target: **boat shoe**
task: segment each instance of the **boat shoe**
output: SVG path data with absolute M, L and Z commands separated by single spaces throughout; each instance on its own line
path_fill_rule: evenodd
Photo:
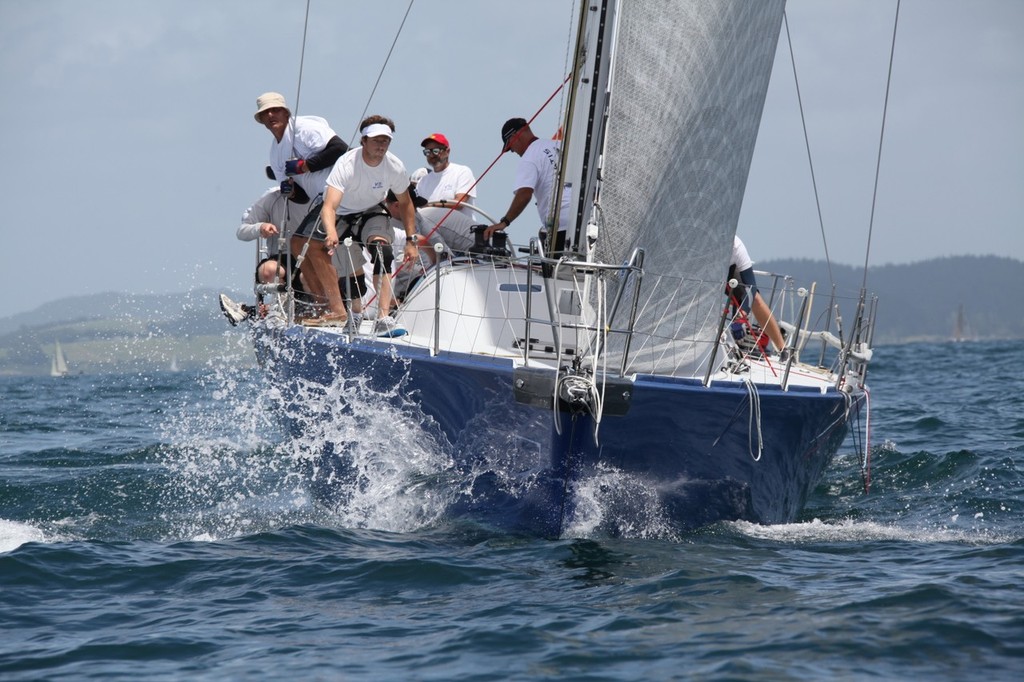
M 327 327 L 345 326 L 347 322 L 347 315 L 327 314 L 319 317 L 303 320 L 299 323 L 305 326 Z

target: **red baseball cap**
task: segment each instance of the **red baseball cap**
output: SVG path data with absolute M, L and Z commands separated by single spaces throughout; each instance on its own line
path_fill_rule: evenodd
M 433 133 L 427 137 L 422 140 L 421 146 L 426 146 L 427 142 L 433 141 L 441 145 L 447 149 L 450 149 L 450 145 L 447 139 L 443 134 L 439 133 Z

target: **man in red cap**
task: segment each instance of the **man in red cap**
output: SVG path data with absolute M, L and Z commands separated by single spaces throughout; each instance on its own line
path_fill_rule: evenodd
M 428 203 L 426 207 L 420 210 L 422 220 L 418 222 L 418 230 L 425 235 L 433 231 L 432 243 L 440 238 L 448 247 L 457 251 L 467 251 L 473 244 L 471 230 L 474 214 L 470 208 L 460 208 L 454 214 L 449 210 L 455 203 L 476 205 L 475 176 L 468 166 L 450 163 L 450 145 L 446 136 L 440 133 L 433 133 L 422 140 L 423 154 L 431 169 L 416 185 L 416 194 Z M 424 252 L 433 263 L 434 257 L 432 249 Z
M 422 140 L 423 154 L 431 170 L 416 186 L 416 194 L 430 203 L 446 201 L 474 204 L 476 196 L 475 186 L 476 180 L 471 169 L 464 165 L 449 163 L 450 145 L 448 139 L 442 133 L 433 133 Z

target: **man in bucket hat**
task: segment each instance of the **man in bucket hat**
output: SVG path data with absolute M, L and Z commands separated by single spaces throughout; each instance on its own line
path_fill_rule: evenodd
M 335 161 L 348 151 L 348 145 L 338 137 L 325 119 L 317 116 L 292 116 L 285 99 L 280 93 L 267 92 L 257 97 L 257 108 L 254 119 L 269 130 L 274 138 L 270 150 L 270 171 L 284 192 L 294 184 L 301 187 L 312 200 L 310 210 L 318 212 L 320 203 L 318 199 L 325 189 L 327 177 Z M 322 302 L 326 302 L 332 316 L 344 318 L 346 314 L 337 284 L 338 274 L 328 258 L 326 263 L 311 262 L 306 282 L 310 293 Z M 292 239 L 291 244 L 294 254 L 305 245 L 305 241 Z
M 292 116 L 283 95 L 275 92 L 267 92 L 257 97 L 257 110 L 254 116 L 255 120 L 266 127 L 275 136 L 270 151 L 270 166 L 276 179 L 280 182 L 290 177 L 313 199 L 323 193 L 327 177 L 335 161 L 348 150 L 348 145 L 336 135 L 325 119 L 317 116 Z

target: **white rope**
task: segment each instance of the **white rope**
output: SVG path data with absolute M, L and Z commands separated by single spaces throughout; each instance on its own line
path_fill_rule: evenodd
M 572 386 L 571 391 L 586 391 L 588 398 L 585 403 L 594 421 L 594 439 L 597 444 L 599 430 L 603 415 L 604 398 L 606 390 L 607 365 L 608 361 L 607 345 L 607 284 L 602 277 L 597 277 L 595 287 L 596 306 L 594 324 L 597 330 L 592 347 L 587 350 L 592 359 L 593 373 L 591 377 L 576 375 L 561 377 L 561 361 L 563 349 L 563 333 L 559 333 L 557 341 L 554 385 L 555 389 L 552 404 L 554 426 L 557 434 L 561 436 L 561 429 L 558 417 L 558 398 L 562 384 L 571 382 Z M 581 302 L 585 300 L 577 279 L 573 276 L 574 292 Z M 552 280 L 557 282 L 561 261 L 553 267 Z M 600 368 L 602 379 L 600 389 L 594 377 Z M 560 318 L 556 323 L 561 329 Z M 560 310 L 555 313 L 560 316 Z
M 748 423 L 748 451 L 752 458 L 755 462 L 760 460 L 763 449 L 763 436 L 761 422 L 761 413 L 759 397 L 755 384 L 748 377 L 744 377 L 743 381 L 746 387 L 750 404 Z M 753 446 L 753 435 L 756 427 L 757 441 L 757 452 L 755 456 Z
M 870 418 L 871 414 L 870 407 L 870 393 L 866 386 L 863 389 L 865 397 L 865 414 L 864 462 L 862 466 L 863 475 L 870 486 L 870 443 L 871 431 Z
M 598 434 L 603 415 L 604 398 L 606 391 L 607 367 L 608 356 L 607 349 L 607 284 L 602 277 L 597 277 L 595 286 L 596 308 L 596 314 L 595 325 L 598 331 L 595 337 L 595 347 L 593 353 L 593 365 L 595 374 L 600 366 L 602 379 L 600 389 L 597 388 L 596 383 L 592 381 L 593 396 L 596 409 L 594 413 L 594 438 L 595 444 L 599 443 Z

